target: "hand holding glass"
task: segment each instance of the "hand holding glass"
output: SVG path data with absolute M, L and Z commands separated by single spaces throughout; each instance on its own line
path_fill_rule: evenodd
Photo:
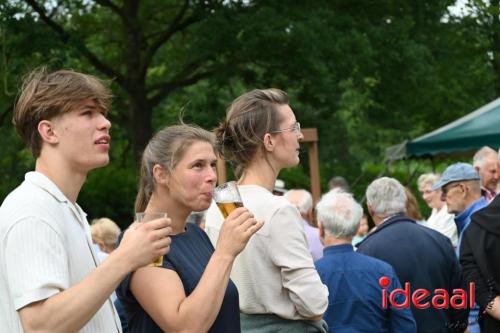
M 232 181 L 220 185 L 214 189 L 213 194 L 213 198 L 222 214 L 225 220 L 230 213 L 234 210 L 239 207 L 243 207 L 242 200 L 238 190 L 236 182 Z
M 135 218 L 136 222 L 141 223 L 146 223 L 150 221 L 162 218 L 167 218 L 167 213 L 161 212 L 139 212 L 135 214 Z M 155 259 L 154 260 L 149 266 L 157 267 L 161 267 L 163 262 L 163 256 L 160 256 Z

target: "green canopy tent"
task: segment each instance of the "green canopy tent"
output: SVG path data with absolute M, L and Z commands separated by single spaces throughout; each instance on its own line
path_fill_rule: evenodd
M 415 157 L 436 156 L 434 155 L 477 150 L 485 145 L 494 148 L 500 147 L 500 98 L 497 99 L 465 116 L 456 120 L 451 123 L 415 139 L 392 146 L 386 149 L 386 158 L 388 162 L 404 158 Z

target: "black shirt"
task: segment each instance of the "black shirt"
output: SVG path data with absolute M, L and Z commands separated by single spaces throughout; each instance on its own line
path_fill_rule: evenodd
M 213 247 L 204 231 L 194 224 L 187 223 L 186 231 L 180 234 L 171 236 L 172 242 L 170 252 L 164 258 L 162 268 L 174 270 L 179 276 L 183 284 L 186 296 L 190 295 L 196 287 L 214 251 Z M 131 275 L 130 273 L 121 283 L 117 289 L 117 295 L 124 307 L 130 333 L 150 333 L 163 332 L 161 329 L 141 306 L 131 292 L 129 287 Z M 231 280 L 229 280 L 220 311 L 215 321 L 208 332 L 211 333 L 237 333 L 241 332 L 240 326 L 239 299 L 238 292 L 236 287 Z M 211 304 L 206 304 L 206 306 L 214 306 Z

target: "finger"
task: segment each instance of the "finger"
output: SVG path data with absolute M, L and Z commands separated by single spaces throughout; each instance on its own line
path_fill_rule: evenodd
M 167 237 L 160 239 L 155 242 L 155 247 L 160 248 L 160 249 L 169 247 L 171 244 L 171 239 L 170 237 Z
M 251 218 L 249 217 L 240 224 L 240 228 L 241 226 L 242 230 L 246 230 L 250 227 L 256 224 L 257 222 L 258 221 L 254 218 Z
M 159 229 L 164 228 L 171 225 L 171 219 L 169 218 L 160 218 L 158 219 L 153 220 L 146 222 L 148 223 L 141 223 L 145 226 L 147 226 L 147 228 L 151 230 L 155 230 Z
M 160 239 L 169 236 L 172 232 L 172 228 L 169 226 L 164 228 L 154 230 L 151 232 L 155 235 L 156 239 Z
M 255 233 L 263 227 L 264 223 L 264 221 L 258 221 L 257 223 L 249 227 L 245 232 L 251 235 L 255 234 Z
M 254 218 L 254 215 L 249 211 L 242 213 L 236 220 L 238 224 L 240 224 L 244 223 L 247 219 L 252 218 Z
M 226 219 L 226 220 L 230 219 L 234 219 L 238 218 L 238 217 L 246 212 L 249 212 L 247 208 L 243 207 L 239 207 L 231 212 Z

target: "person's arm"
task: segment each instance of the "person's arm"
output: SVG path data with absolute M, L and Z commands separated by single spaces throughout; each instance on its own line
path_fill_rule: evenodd
M 493 295 L 491 289 L 481 272 L 473 253 L 468 235 L 474 230 L 476 224 L 472 223 L 465 232 L 461 241 L 460 254 L 460 261 L 464 278 L 467 284 L 474 283 L 476 304 L 477 302 L 481 309 L 487 309 L 489 304 L 493 299 L 495 295 Z
M 108 298 L 123 278 L 131 271 L 148 264 L 156 257 L 169 251 L 170 239 L 168 235 L 171 231 L 169 219 L 160 219 L 149 223 L 139 224 L 133 224 L 130 229 L 126 231 L 119 247 L 100 265 L 90 274 L 79 283 L 63 290 L 53 291 L 51 296 L 29 304 L 18 309 L 24 332 L 75 332 L 80 330 L 94 315 Z M 18 232 L 11 232 L 7 244 L 7 256 L 9 252 L 9 245 L 18 252 L 20 247 L 15 244 L 23 241 L 22 227 Z M 25 253 L 26 262 L 31 262 L 32 251 L 44 246 L 45 240 L 41 239 L 39 243 L 26 246 Z M 38 221 L 32 221 L 36 223 L 26 223 L 26 228 L 35 224 L 39 227 L 51 228 Z M 26 274 L 31 274 L 29 265 L 26 265 Z M 11 265 L 18 265 L 21 263 L 12 261 Z M 60 266 L 61 271 L 68 268 Z M 44 258 L 47 262 L 52 258 Z M 15 256 L 19 259 L 19 253 Z
M 396 309 L 388 302 L 389 306 L 387 312 L 389 323 L 389 332 L 394 333 L 404 332 L 407 333 L 416 333 L 417 331 L 416 323 L 413 316 L 412 311 L 408 308 Z M 391 284 L 387 291 L 388 296 L 394 289 L 401 289 L 400 283 L 393 268 L 391 266 L 392 273 L 388 276 L 391 276 Z M 398 305 L 404 302 L 399 298 L 403 296 L 400 294 L 396 295 Z
M 308 248 L 301 222 L 301 217 L 296 208 L 290 205 L 282 207 L 275 213 L 271 219 L 268 246 L 267 250 L 269 251 L 273 263 L 280 268 L 283 288 L 287 291 L 298 313 L 306 320 L 320 320 L 328 306 L 328 289 L 322 282 L 314 266 L 312 258 Z
M 166 269 L 141 268 L 134 273 L 131 279 L 130 290 L 144 309 L 161 329 L 170 333 L 183 332 L 206 332 L 213 324 L 219 312 L 229 280 L 231 269 L 235 258 L 243 249 L 252 235 L 262 227 L 263 223 L 255 220 L 246 208 L 238 208 L 230 214 L 223 224 L 215 250 L 205 269 L 201 278 L 193 292 L 187 297 L 184 291 L 183 283 L 175 271 Z

